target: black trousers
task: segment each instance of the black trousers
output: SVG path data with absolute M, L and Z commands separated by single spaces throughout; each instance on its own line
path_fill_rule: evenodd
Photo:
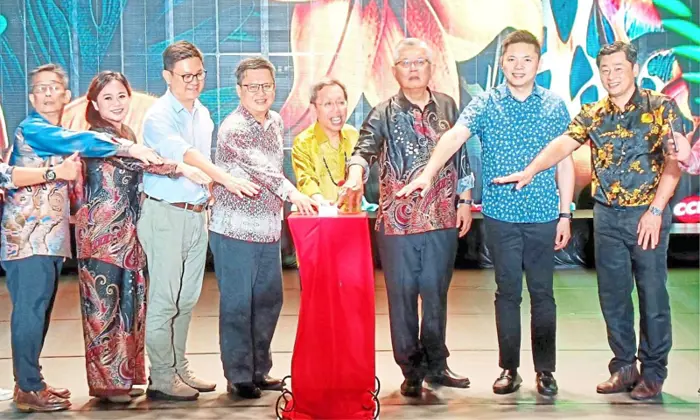
M 486 242 L 493 259 L 497 289 L 495 297 L 495 308 L 499 347 L 499 366 L 503 369 L 518 369 L 520 364 L 521 332 L 521 313 L 523 270 L 526 276 L 527 286 L 531 300 L 531 337 L 534 365 L 537 372 L 546 371 L 551 372 L 555 371 L 556 357 L 556 307 L 553 290 L 554 250 L 557 221 L 542 223 L 510 223 L 497 220 L 484 215 Z
M 447 366 L 446 362 L 449 352 L 445 344 L 447 309 L 447 295 L 452 276 L 457 247 L 457 229 L 444 229 L 411 235 L 385 235 L 381 230 L 377 236 L 380 256 L 386 283 L 389 306 L 391 335 L 394 358 L 406 378 L 420 380 L 427 374 L 437 374 Z M 422 303 L 421 321 L 419 330 L 418 297 Z

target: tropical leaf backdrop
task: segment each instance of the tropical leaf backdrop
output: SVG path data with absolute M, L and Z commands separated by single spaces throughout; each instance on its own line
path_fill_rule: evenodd
M 699 0 L 324 0 L 306 1 L 284 0 L 1 0 L 0 5 L 0 99 L 7 129 L 0 123 L 0 133 L 12 132 L 29 111 L 27 73 L 34 67 L 51 61 L 61 64 L 69 72 L 71 89 L 77 99 L 70 105 L 64 124 L 78 128 L 83 128 L 84 94 L 93 75 L 104 69 L 124 71 L 137 92 L 129 122 L 139 133 L 143 112 L 166 87 L 161 77 L 161 53 L 169 42 L 184 39 L 194 42 L 204 52 L 208 77 L 202 98 L 217 124 L 239 104 L 234 90 L 233 69 L 243 57 L 254 54 L 265 54 L 277 68 L 277 101 L 274 108 L 282 113 L 287 128 L 286 147 L 290 147 L 293 136 L 315 119 L 308 102 L 310 85 L 321 76 L 333 76 L 347 84 L 352 113 L 348 122 L 358 127 L 371 107 L 396 92 L 398 87 L 390 72 L 392 45 L 405 36 L 421 37 L 433 48 L 437 67 L 432 88 L 451 94 L 464 107 L 472 96 L 503 81 L 497 65 L 500 40 L 516 27 L 530 30 L 541 39 L 544 53 L 537 81 L 565 99 L 573 116 L 583 104 L 604 97 L 594 61 L 601 45 L 620 39 L 637 45 L 642 69 L 638 82 L 641 86 L 665 92 L 677 99 L 687 121 L 688 129 L 698 131 L 700 108 L 700 53 Z M 578 192 L 590 182 L 589 151 L 584 147 L 576 153 Z M 474 169 L 480 173 L 480 146 L 477 138 L 467 143 Z M 684 180 L 684 195 L 697 194 L 697 180 Z

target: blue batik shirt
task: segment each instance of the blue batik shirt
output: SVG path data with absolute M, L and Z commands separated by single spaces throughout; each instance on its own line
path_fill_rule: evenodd
M 535 85 L 532 93 L 523 101 L 515 99 L 505 83 L 476 96 L 462 112 L 457 123 L 467 127 L 472 135 L 477 135 L 481 141 L 483 153 L 483 181 L 482 210 L 484 215 L 502 221 L 513 223 L 543 223 L 557 219 L 559 211 L 559 200 L 555 178 L 555 167 L 535 175 L 531 183 L 519 191 L 515 191 L 514 184 L 499 185 L 492 183 L 492 179 L 523 170 L 539 153 L 547 144 L 566 130 L 570 119 L 565 103 L 561 98 L 545 88 Z

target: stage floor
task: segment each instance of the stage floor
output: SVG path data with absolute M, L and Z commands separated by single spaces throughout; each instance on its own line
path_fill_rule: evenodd
M 670 272 L 669 289 L 671 298 L 674 342 L 662 403 L 635 403 L 626 395 L 601 396 L 595 393 L 595 385 L 608 377 L 607 364 L 611 355 L 598 302 L 594 271 L 562 270 L 556 272 L 555 291 L 558 308 L 558 359 L 556 376 L 561 391 L 555 399 L 542 398 L 536 393 L 529 340 L 529 299 L 525 290 L 523 297 L 522 387 L 517 393 L 506 396 L 492 394 L 491 386 L 499 373 L 493 298 L 495 287 L 492 270 L 456 271 L 450 291 L 447 340 L 451 355 L 448 361 L 453 370 L 470 378 L 472 385 L 467 390 L 445 389 L 427 390 L 419 401 L 405 399 L 399 392 L 402 376 L 392 357 L 386 294 L 382 272 L 376 274 L 376 366 L 381 385 L 381 419 L 514 419 L 564 418 L 615 419 L 642 417 L 699 419 L 700 415 L 698 388 L 700 384 L 700 302 L 699 271 L 695 269 L 675 269 Z M 265 392 L 261 400 L 239 400 L 226 394 L 218 347 L 218 291 L 213 273 L 207 273 L 201 298 L 196 308 L 190 331 L 188 349 L 191 363 L 198 374 L 219 383 L 216 393 L 202 394 L 199 401 L 188 403 L 152 402 L 142 397 L 128 406 L 107 406 L 89 397 L 85 379 L 84 352 L 76 276 L 65 276 L 61 281 L 42 360 L 45 375 L 52 385 L 70 388 L 73 393 L 73 410 L 59 414 L 30 416 L 31 418 L 164 419 L 267 419 L 275 417 L 274 404 L 279 393 Z M 284 277 L 285 303 L 272 345 L 274 365 L 272 374 L 281 377 L 288 375 L 296 329 L 300 293 L 297 271 L 287 270 Z M 0 281 L 0 387 L 12 387 L 12 373 L 9 322 L 11 306 L 4 279 Z M 14 412 L 11 402 L 0 402 L 0 418 L 26 418 Z

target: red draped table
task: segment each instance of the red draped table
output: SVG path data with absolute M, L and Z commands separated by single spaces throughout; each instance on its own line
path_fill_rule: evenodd
M 278 406 L 278 417 L 288 419 L 372 419 L 378 411 L 378 385 L 375 381 L 375 319 L 374 276 L 367 214 L 361 214 L 326 217 L 291 215 L 288 222 L 297 253 L 302 290 L 297 333 L 292 359 L 291 378 L 291 392 L 285 391 Z

